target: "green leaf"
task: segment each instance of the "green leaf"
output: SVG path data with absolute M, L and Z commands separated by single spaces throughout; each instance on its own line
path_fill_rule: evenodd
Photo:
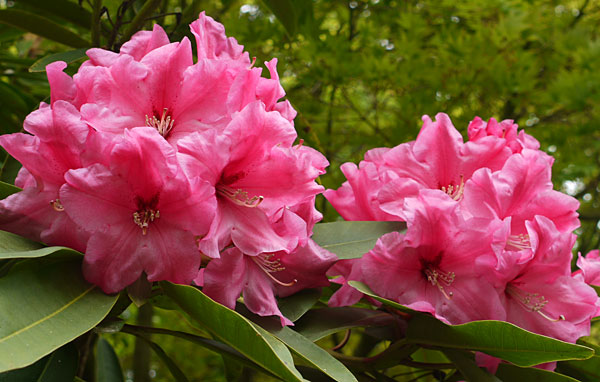
M 312 341 L 316 341 L 329 335 L 340 331 L 356 327 L 375 326 L 380 326 L 389 324 L 394 322 L 394 318 L 388 313 L 374 310 L 348 307 L 337 307 L 335 308 L 324 308 L 311 310 L 295 323 L 295 330 L 307 338 Z
M 10 371 L 0 374 L 0 382 L 61 382 L 73 380 L 76 374 L 78 365 L 78 353 L 76 348 L 73 343 L 69 343 L 33 364 L 24 368 Z
M 107 296 L 94 286 L 87 283 L 81 275 L 81 259 L 49 259 L 23 261 L 14 266 L 6 276 L 0 279 L 0 371 L 4 371 L 27 366 L 91 329 L 106 316 L 119 296 Z
M 90 28 L 91 14 L 88 10 L 78 5 L 74 2 L 66 0 L 54 0 L 50 1 L 44 0 L 21 0 L 19 1 L 26 4 L 41 11 L 40 14 L 47 14 L 49 13 L 80 26 L 88 29 Z
M 310 340 L 302 335 L 286 326 L 282 327 L 278 319 L 270 317 L 263 317 L 253 314 L 245 306 L 241 305 L 237 308 L 240 309 L 243 315 L 247 317 L 257 324 L 260 328 L 268 331 L 284 343 L 295 353 L 311 365 L 323 373 L 337 381 L 343 382 L 350 381 L 357 381 L 353 374 L 339 361 L 323 349 L 315 344 Z
M 522 368 L 508 364 L 500 364 L 496 376 L 504 381 L 516 381 L 539 382 L 579 382 L 578 380 L 562 374 L 536 368 Z M 598 381 L 598 379 L 594 379 L 590 381 Z
M 350 281 L 349 284 L 364 293 L 389 306 L 413 315 L 408 322 L 406 340 L 411 343 L 479 351 L 508 361 L 518 366 L 527 367 L 548 362 L 564 360 L 587 359 L 593 356 L 594 351 L 586 347 L 561 341 L 556 339 L 532 333 L 510 323 L 501 321 L 475 321 L 460 325 L 446 325 L 432 316 L 414 311 L 395 302 L 375 295 L 367 286 L 362 283 Z
M 455 364 L 462 375 L 467 381 L 476 382 L 503 382 L 483 369 L 478 367 L 473 358 L 472 354 L 467 352 L 454 349 L 442 349 L 442 351 L 448 358 L 451 362 Z
M 113 348 L 110 343 L 101 337 L 100 337 L 97 343 L 96 348 L 95 381 L 98 382 L 123 382 L 123 374 L 119 360 Z
M 72 249 L 65 247 L 45 247 L 41 244 L 11 233 L 4 231 L 0 231 L 0 260 L 5 259 L 13 259 L 36 258 L 52 255 L 55 257 L 82 257 L 82 254 Z
M 64 52 L 61 52 L 45 56 L 41 58 L 32 64 L 29 68 L 29 72 L 45 72 L 47 65 L 54 62 L 59 61 L 63 61 L 69 64 L 77 61 L 87 57 L 86 52 L 89 48 L 82 48 L 80 49 L 72 50 Z
M 38 35 L 45 38 L 76 48 L 90 47 L 90 43 L 82 38 L 77 34 L 47 18 L 41 16 L 37 14 L 15 9 L 0 9 L 0 23 L 7 24 Z
M 558 362 L 557 371 L 575 378 L 582 382 L 595 382 L 600 381 L 600 357 L 595 356 L 587 360 L 581 361 L 574 361 Z
M 180 307 L 184 311 L 218 339 L 236 350 L 257 364 L 286 381 L 301 381 L 303 376 L 295 369 L 291 355 L 285 345 L 268 333 L 257 329 L 251 322 L 239 314 L 215 302 L 194 287 L 177 285 L 166 282 L 161 282 L 162 287 L 166 294 L 174 300 Z
M 402 222 L 354 221 L 340 221 L 329 223 L 320 223 L 315 225 L 312 239 L 323 248 L 336 254 L 339 259 L 349 259 L 360 258 L 374 247 L 379 237 L 387 233 L 391 232 L 404 230 L 407 226 Z
M 292 37 L 296 34 L 297 26 L 297 17 L 295 8 L 293 0 L 262 0 L 265 4 L 273 13 L 285 28 L 289 36 Z
M 10 195 L 22 191 L 20 188 L 10 184 L 0 181 L 0 199 L 4 199 Z
M 141 336 L 145 341 L 151 348 L 155 353 L 167 367 L 176 382 L 190 382 L 185 375 L 181 370 L 159 345 Z
M 294 294 L 288 297 L 283 298 L 278 301 L 278 306 L 282 314 L 293 322 L 297 321 L 301 317 L 309 310 L 312 308 L 319 299 L 321 295 L 321 289 L 305 289 Z

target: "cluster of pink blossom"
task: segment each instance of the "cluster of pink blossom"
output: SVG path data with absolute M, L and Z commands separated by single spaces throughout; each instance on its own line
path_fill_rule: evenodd
M 364 282 L 376 293 L 418 311 L 429 312 L 446 323 L 459 324 L 475 320 L 499 320 L 511 322 L 530 331 L 571 342 L 589 333 L 591 318 L 599 314 L 597 293 L 580 276 L 571 274 L 572 249 L 576 238 L 572 231 L 579 226 L 576 199 L 554 190 L 551 181 L 552 158 L 540 150 L 537 140 L 517 128 L 513 121 L 473 120 L 468 127 L 469 141 L 465 143 L 446 114 L 437 114 L 435 122 L 425 115 L 423 126 L 416 140 L 389 149 L 381 148 L 368 151 L 359 167 L 349 162 L 341 166 L 348 180 L 337 190 L 326 190 L 325 196 L 346 220 L 398 220 L 407 222 L 406 233 L 390 233 L 381 238 L 374 249 L 360 259 L 339 261 L 330 271 L 330 275 L 341 275 L 339 281 L 356 280 Z M 330 300 L 331 305 L 349 305 L 358 301 L 363 295 L 345 283 Z M 600 265 L 596 254 L 579 260 L 586 279 L 596 278 Z M 500 361 L 479 355 L 478 361 L 493 370 Z
M 293 122 L 296 113 L 288 101 L 279 101 L 284 95 L 276 69 L 277 59 L 266 63 L 271 78 L 264 78 L 235 39 L 226 37 L 223 26 L 202 13 L 190 26 L 196 40 L 198 60 L 194 63 L 190 39 L 171 43 L 162 27 L 136 33 L 117 53 L 100 49 L 89 49 L 89 58 L 73 77 L 63 72 L 66 64 L 58 61 L 46 67 L 51 89 L 51 104 L 44 103 L 27 117 L 23 128 L 29 133 L 0 136 L 0 144 L 23 165 L 15 183 L 24 190 L 0 202 L 0 228 L 52 245 L 65 245 L 85 252 L 83 269 L 85 277 L 108 293 L 118 292 L 145 274 L 149 281 L 167 280 L 178 283 L 202 285 L 207 295 L 232 308 L 242 291 L 247 308 L 260 315 L 279 315 L 283 324 L 291 324 L 277 309 L 275 295 L 284 296 L 310 286 L 329 285 L 325 273 L 336 257 L 315 245 L 310 238 L 314 224 L 322 218 L 314 206 L 315 196 L 323 190 L 315 181 L 329 163 L 319 152 L 294 142 L 297 137 Z

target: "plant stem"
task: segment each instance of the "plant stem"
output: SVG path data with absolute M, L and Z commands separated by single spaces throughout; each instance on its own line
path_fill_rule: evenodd
M 91 42 L 93 47 L 100 47 L 100 29 L 101 25 L 100 16 L 102 8 L 102 0 L 93 0 L 92 6 L 91 29 Z
M 122 43 L 126 41 L 136 32 L 142 28 L 147 19 L 155 10 L 160 5 L 162 0 L 147 0 L 140 10 L 136 15 L 133 20 L 129 23 L 122 36 L 120 41 Z
M 134 382 L 150 382 L 150 377 L 149 373 L 150 365 L 150 348 L 147 342 L 136 336 L 133 364 Z M 138 312 L 137 323 L 141 325 L 150 325 L 152 322 L 153 308 L 151 304 L 145 304 L 139 308 Z M 150 334 L 146 337 L 150 340 Z

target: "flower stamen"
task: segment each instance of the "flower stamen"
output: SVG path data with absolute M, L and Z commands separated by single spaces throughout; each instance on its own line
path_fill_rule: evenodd
M 464 191 L 464 177 L 462 174 L 460 177 L 460 181 L 459 185 L 455 185 L 451 184 L 447 186 L 444 186 L 440 187 L 441 190 L 450 196 L 453 200 L 458 201 L 462 198 Z
M 252 259 L 265 273 L 268 277 L 276 283 L 282 286 L 293 286 L 298 281 L 295 279 L 288 283 L 284 283 L 271 274 L 285 270 L 285 268 L 281 263 L 280 259 L 273 259 L 274 255 L 272 254 L 259 254 L 261 255 L 251 257 Z
M 156 116 L 152 116 L 150 119 L 147 114 L 145 117 L 146 123 L 147 126 L 155 128 L 164 138 L 169 134 L 172 129 L 174 124 L 174 120 L 168 114 L 168 109 L 164 107 L 162 115 L 160 121 Z
M 65 210 L 64 207 L 61 202 L 60 199 L 55 199 L 50 201 L 50 204 L 54 210 L 58 212 L 62 212 Z
M 446 299 L 450 300 L 453 296 L 453 292 L 446 292 L 443 286 L 450 287 L 455 279 L 455 272 L 443 272 L 438 269 L 430 267 L 428 267 L 423 271 L 427 277 L 427 279 L 432 285 L 437 287 Z
M 507 240 L 506 245 L 506 249 L 511 250 L 518 250 L 516 251 L 524 250 L 532 248 L 529 235 L 527 234 L 521 234 L 517 235 L 510 235 Z
M 149 226 L 150 222 L 152 222 L 160 217 L 160 212 L 157 210 L 150 209 L 146 209 L 142 211 L 137 211 L 133 213 L 133 219 L 135 224 L 139 226 L 142 230 L 142 234 L 146 236 Z
M 217 192 L 222 195 L 228 198 L 236 204 L 245 207 L 254 208 L 258 206 L 264 200 L 264 196 L 258 196 L 250 197 L 247 192 L 240 189 L 234 190 L 226 186 L 221 185 L 217 187 Z
M 543 296 L 538 293 L 533 293 L 525 292 L 513 285 L 509 284 L 506 289 L 506 292 L 512 297 L 517 300 L 522 307 L 526 310 L 537 313 L 547 320 L 552 322 L 556 322 L 560 321 L 565 320 L 564 314 L 559 315 L 558 318 L 553 318 L 542 310 L 549 301 Z

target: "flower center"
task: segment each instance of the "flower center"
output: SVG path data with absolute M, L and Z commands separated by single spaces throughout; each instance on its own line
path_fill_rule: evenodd
M 444 272 L 437 268 L 433 266 L 429 265 L 423 271 L 426 276 L 428 281 L 434 286 L 436 286 L 446 299 L 450 300 L 453 295 L 453 292 L 446 292 L 445 287 L 450 287 L 455 279 L 455 272 Z
M 280 260 L 274 258 L 274 254 L 264 254 L 264 253 L 256 256 L 252 256 L 252 260 L 261 268 L 269 278 L 278 284 L 284 286 L 291 286 L 298 282 L 295 279 L 288 283 L 285 283 L 276 278 L 272 273 L 279 272 L 285 270 L 285 267 L 283 267 Z
M 145 117 L 146 125 L 155 128 L 165 139 L 172 129 L 174 124 L 174 120 L 168 114 L 168 109 L 164 107 L 160 121 L 156 116 L 152 116 L 150 119 L 147 114 Z
M 564 315 L 559 315 L 558 318 L 553 318 L 546 312 L 543 309 L 549 301 L 544 296 L 537 293 L 532 293 L 526 292 L 522 290 L 516 286 L 512 284 L 508 284 L 506 288 L 507 294 L 513 298 L 526 310 L 537 313 L 546 319 L 552 322 L 557 322 L 565 319 Z
M 157 208 L 158 200 L 158 194 L 153 196 L 150 200 L 145 200 L 139 197 L 136 198 L 136 204 L 138 209 L 133 213 L 133 220 L 135 224 L 139 226 L 142 230 L 142 234 L 146 236 L 150 223 L 152 222 L 160 217 L 160 212 Z
M 58 212 L 62 212 L 64 211 L 64 207 L 61 202 L 60 199 L 55 199 L 50 201 L 50 204 L 54 210 Z
M 225 185 L 219 184 L 216 188 L 217 193 L 228 198 L 236 204 L 242 206 L 252 208 L 256 207 L 263 201 L 264 197 L 262 196 L 256 196 L 250 197 L 247 192 L 240 189 L 233 189 Z
M 518 251 L 522 250 L 531 249 L 531 245 L 530 238 L 528 234 L 521 234 L 517 235 L 510 235 L 507 240 L 506 245 L 506 250 L 514 250 Z
M 441 186 L 440 189 L 451 197 L 453 200 L 458 201 L 462 198 L 464 190 L 464 178 L 462 174 L 460 177 L 460 181 L 459 185 L 451 184 L 447 186 Z

